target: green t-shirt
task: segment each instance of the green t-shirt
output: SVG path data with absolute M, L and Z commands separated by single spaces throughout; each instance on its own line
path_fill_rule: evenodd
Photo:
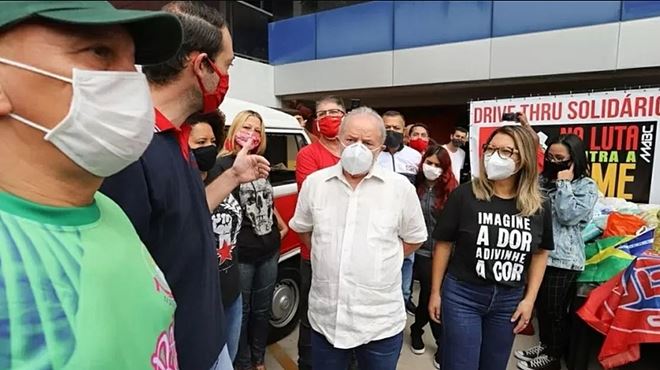
M 99 369 L 177 369 L 173 324 L 175 304 L 166 281 L 125 215 L 114 202 L 100 193 L 96 194 L 92 205 L 79 208 L 59 208 L 40 205 L 0 192 L 0 369 Z

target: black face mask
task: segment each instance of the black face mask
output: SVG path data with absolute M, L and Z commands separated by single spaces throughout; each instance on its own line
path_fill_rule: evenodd
M 451 141 L 454 146 L 457 147 L 461 147 L 465 144 L 464 143 L 462 140 L 458 139 L 452 139 Z
M 385 145 L 389 148 L 400 148 L 403 142 L 403 134 L 399 132 L 389 130 L 387 131 L 386 132 L 386 136 Z
M 213 168 L 215 164 L 217 155 L 217 145 L 207 145 L 209 146 L 200 147 L 192 150 L 198 166 L 199 170 L 204 172 L 208 171 Z
M 555 180 L 559 172 L 569 169 L 571 164 L 570 160 L 566 160 L 559 162 L 553 162 L 545 159 L 544 163 L 543 172 L 544 177 L 550 180 Z

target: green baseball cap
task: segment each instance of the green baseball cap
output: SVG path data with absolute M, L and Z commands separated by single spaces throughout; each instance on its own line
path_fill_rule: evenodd
M 125 25 L 128 31 L 132 35 L 135 45 L 135 58 L 137 64 L 155 64 L 166 61 L 177 52 L 182 41 L 182 31 L 181 24 L 175 16 L 167 12 L 120 9 L 116 9 L 108 1 L 1 1 L 0 6 L 0 31 L 8 27 L 29 19 L 40 18 L 62 23 L 78 25 L 113 25 L 118 24 Z

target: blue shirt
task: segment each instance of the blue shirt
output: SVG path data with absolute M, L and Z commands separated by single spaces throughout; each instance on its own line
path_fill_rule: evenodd
M 177 304 L 175 315 L 175 337 L 179 364 L 182 369 L 208 369 L 214 364 L 225 342 L 224 319 L 214 237 L 204 189 L 199 172 L 193 164 L 194 159 L 185 159 L 182 151 L 187 149 L 179 131 L 163 116 L 157 112 L 157 133 L 141 158 L 119 173 L 106 179 L 100 190 L 115 201 L 128 216 L 143 242 L 164 274 Z

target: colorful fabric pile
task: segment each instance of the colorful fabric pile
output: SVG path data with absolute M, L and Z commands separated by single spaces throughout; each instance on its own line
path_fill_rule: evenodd
M 578 314 L 585 322 L 605 336 L 605 340 L 597 359 L 605 369 L 609 369 L 639 360 L 640 356 L 640 343 L 660 343 L 660 254 L 652 250 L 648 250 L 639 257 L 627 268 L 608 281 L 592 291 L 584 305 L 579 309 Z
M 585 269 L 578 279 L 578 283 L 603 283 L 590 293 L 586 302 L 578 311 L 578 315 L 589 325 L 604 335 L 605 340 L 598 357 L 602 366 L 607 369 L 623 365 L 638 360 L 640 355 L 639 343 L 660 343 L 660 248 L 654 249 L 654 239 L 660 240 L 660 235 L 655 239 L 655 230 L 658 223 L 658 206 L 646 205 L 637 205 L 617 199 L 606 198 L 599 201 L 594 213 L 594 220 L 583 230 L 586 260 Z

